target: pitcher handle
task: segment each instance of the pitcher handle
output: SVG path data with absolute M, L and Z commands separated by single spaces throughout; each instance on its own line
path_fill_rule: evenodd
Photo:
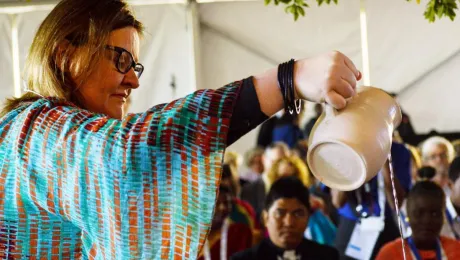
M 325 115 L 325 119 L 330 119 L 335 117 L 338 113 L 337 109 L 336 109 L 332 106 L 326 103 L 324 103 Z

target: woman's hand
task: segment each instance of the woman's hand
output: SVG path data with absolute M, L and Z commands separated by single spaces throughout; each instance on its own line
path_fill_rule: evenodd
M 296 90 L 298 97 L 304 99 L 315 102 L 320 103 L 325 101 L 337 109 L 345 108 L 346 104 L 346 99 L 354 95 L 356 87 L 357 81 L 361 79 L 361 74 L 350 59 L 341 53 L 336 51 L 314 57 L 297 61 L 295 65 L 294 77 Z
M 329 53 L 306 59 L 296 61 L 294 69 L 294 80 L 297 96 L 300 98 L 319 103 L 326 102 L 337 109 L 345 107 L 346 103 L 346 99 L 354 95 L 357 81 L 361 79 L 361 74 L 356 68 L 351 60 L 340 52 L 334 51 Z M 253 80 L 261 109 L 267 116 L 271 116 L 283 108 L 283 97 L 278 86 L 277 72 L 279 68 L 274 68 L 264 73 L 254 76 Z

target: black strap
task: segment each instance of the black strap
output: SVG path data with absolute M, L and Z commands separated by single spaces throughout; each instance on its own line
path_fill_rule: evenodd
M 289 111 L 292 115 L 296 109 L 295 97 L 294 74 L 294 69 L 295 61 L 296 60 L 292 59 L 287 62 L 280 64 L 278 68 L 278 85 L 280 89 L 283 96 L 285 111 Z
M 261 111 L 260 104 L 253 82 L 253 78 L 251 76 L 250 78 L 244 79 L 238 96 L 233 111 L 231 119 L 230 124 L 229 132 L 227 138 L 227 146 L 231 145 L 237 140 L 244 135 L 249 132 L 263 122 L 269 118 Z

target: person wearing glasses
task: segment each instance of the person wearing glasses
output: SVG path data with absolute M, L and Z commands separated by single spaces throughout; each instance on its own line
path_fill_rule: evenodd
M 140 65 L 139 42 L 144 26 L 133 16 L 125 2 L 118 0 L 63 0 L 58 3 L 41 24 L 32 43 L 25 72 L 27 79 L 27 92 L 20 97 L 7 100 L 0 116 L 0 259 L 24 258 L 95 259 L 195 259 L 202 248 L 210 229 L 220 178 L 223 154 L 226 147 L 284 107 L 296 111 L 297 99 L 329 103 L 339 109 L 346 105 L 346 99 L 354 95 L 357 80 L 361 77 L 360 73 L 346 56 L 338 52 L 331 52 L 311 58 L 288 62 L 256 76 L 234 82 L 215 90 L 201 90 L 169 103 L 155 106 L 143 113 L 125 115 L 125 103 L 131 92 L 139 87 L 139 76 L 156 68 L 144 68 Z
M 436 169 L 436 174 L 433 180 L 441 186 L 445 191 L 448 196 L 450 192 L 449 185 L 450 184 L 448 172 L 450 164 L 455 156 L 455 152 L 452 144 L 446 139 L 442 137 L 438 136 L 434 136 L 429 138 L 422 143 L 421 148 L 422 161 L 424 165 L 432 167 Z

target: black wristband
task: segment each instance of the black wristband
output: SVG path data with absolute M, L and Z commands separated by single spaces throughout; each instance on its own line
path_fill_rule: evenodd
M 291 114 L 295 111 L 298 112 L 295 99 L 294 76 L 294 66 L 295 62 L 293 58 L 290 61 L 280 64 L 278 68 L 278 84 L 281 92 L 282 92 L 285 110 L 290 112 Z
M 285 106 L 288 111 L 292 110 L 291 109 L 291 104 L 292 102 L 290 92 L 291 91 L 289 83 L 289 63 L 285 63 L 283 67 L 284 68 L 282 76 L 282 82 L 285 86 L 286 103 Z
M 281 93 L 283 97 L 284 108 L 286 111 L 288 102 L 287 97 L 287 85 L 284 81 L 285 77 L 284 76 L 284 70 L 286 67 L 285 63 L 283 63 L 278 66 L 278 85 L 280 89 Z
M 294 73 L 294 61 L 292 58 L 288 63 L 288 72 L 287 77 L 288 81 L 289 93 L 289 103 L 290 105 L 289 112 L 292 114 L 294 110 L 295 106 L 295 100 Z

